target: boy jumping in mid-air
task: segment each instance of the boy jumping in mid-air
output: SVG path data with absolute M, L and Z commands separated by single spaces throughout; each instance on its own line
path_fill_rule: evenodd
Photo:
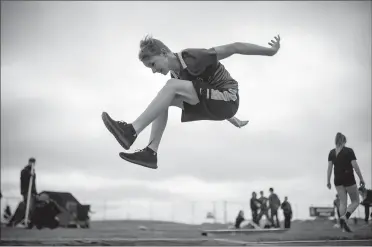
M 185 122 L 205 120 L 219 121 L 226 120 L 239 128 L 245 126 L 249 121 L 242 121 L 234 116 L 238 110 L 239 104 L 238 84 L 219 61 L 235 54 L 272 56 L 276 54 L 280 47 L 280 37 L 279 35 L 269 42 L 270 47 L 264 47 L 252 44 L 238 42 L 208 49 L 186 49 L 178 53 L 174 53 L 161 41 L 148 36 L 140 42 L 139 58 L 145 66 L 149 68 L 155 73 L 166 75 L 170 72 L 171 77 L 142 114 L 136 120 L 131 123 L 113 120 L 106 112 L 102 112 L 102 118 L 105 125 L 124 149 L 128 150 L 142 131 L 152 122 L 150 142 L 146 148 L 133 153 L 120 152 L 120 157 L 130 162 L 153 169 L 157 169 L 157 150 L 167 123 L 169 106 L 176 106 L 182 109 L 181 122 Z

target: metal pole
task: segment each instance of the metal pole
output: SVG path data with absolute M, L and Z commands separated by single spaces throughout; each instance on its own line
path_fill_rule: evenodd
M 25 220 L 25 226 L 27 229 L 28 225 L 29 210 L 30 206 L 31 194 L 33 182 L 34 174 L 34 163 L 31 163 L 31 174 L 29 182 L 28 194 L 27 199 L 26 205 Z

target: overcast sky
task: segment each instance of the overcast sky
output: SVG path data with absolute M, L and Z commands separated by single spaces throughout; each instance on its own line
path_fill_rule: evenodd
M 5 197 L 19 196 L 19 173 L 31 156 L 36 158 L 37 190 L 70 191 L 83 203 L 91 203 L 96 217 L 149 217 L 170 219 L 172 210 L 167 208 L 172 201 L 174 218 L 190 222 L 192 211 L 191 201 L 195 201 L 194 218 L 196 222 L 202 221 L 207 211 L 212 211 L 212 201 L 217 201 L 217 217 L 222 218 L 222 201 L 228 201 L 228 217 L 232 220 L 240 208 L 247 210 L 252 191 L 268 190 L 272 186 L 282 200 L 287 195 L 298 218 L 308 218 L 310 205 L 331 205 L 336 192 L 326 188 L 327 157 L 333 147 L 335 134 L 340 131 L 348 138 L 348 146 L 354 150 L 367 185 L 371 186 L 371 2 L 361 2 L 185 2 L 19 2 L 1 1 L 1 190 Z M 115 119 L 131 122 L 142 112 L 170 76 L 155 75 L 138 60 L 139 42 L 147 33 L 162 40 L 175 52 L 188 48 L 208 48 L 238 41 L 265 45 L 279 33 L 282 39 L 280 52 L 275 57 L 233 56 L 222 62 L 239 83 L 241 100 L 237 117 L 251 121 L 241 130 L 226 122 L 198 122 L 181 124 L 179 108 L 171 108 L 167 127 L 158 154 L 158 170 L 147 169 L 124 161 L 117 155 L 122 149 L 107 130 L 101 120 L 101 111 L 106 111 Z M 133 145 L 133 150 L 146 147 L 150 132 L 148 127 Z

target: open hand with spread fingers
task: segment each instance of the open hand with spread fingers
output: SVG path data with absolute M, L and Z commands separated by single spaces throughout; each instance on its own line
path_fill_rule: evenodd
M 271 48 L 273 51 L 273 55 L 275 55 L 278 51 L 280 48 L 280 37 L 279 35 L 273 38 L 276 40 L 270 40 L 272 41 L 268 43 L 271 47 Z

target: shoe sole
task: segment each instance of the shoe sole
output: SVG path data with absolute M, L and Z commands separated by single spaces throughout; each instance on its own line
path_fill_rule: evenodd
M 119 156 L 123 159 L 129 162 L 142 166 L 152 169 L 156 169 L 158 168 L 156 164 L 154 168 L 154 166 L 149 166 L 147 163 L 139 161 L 129 159 L 123 155 L 126 154 L 122 152 L 118 154 L 120 155 Z
M 124 138 L 124 140 L 119 137 L 121 137 L 121 133 L 119 133 L 115 126 L 112 125 L 111 122 L 109 115 L 105 112 L 103 112 L 102 115 L 102 119 L 106 127 L 119 143 L 125 150 L 129 150 L 129 144 Z

